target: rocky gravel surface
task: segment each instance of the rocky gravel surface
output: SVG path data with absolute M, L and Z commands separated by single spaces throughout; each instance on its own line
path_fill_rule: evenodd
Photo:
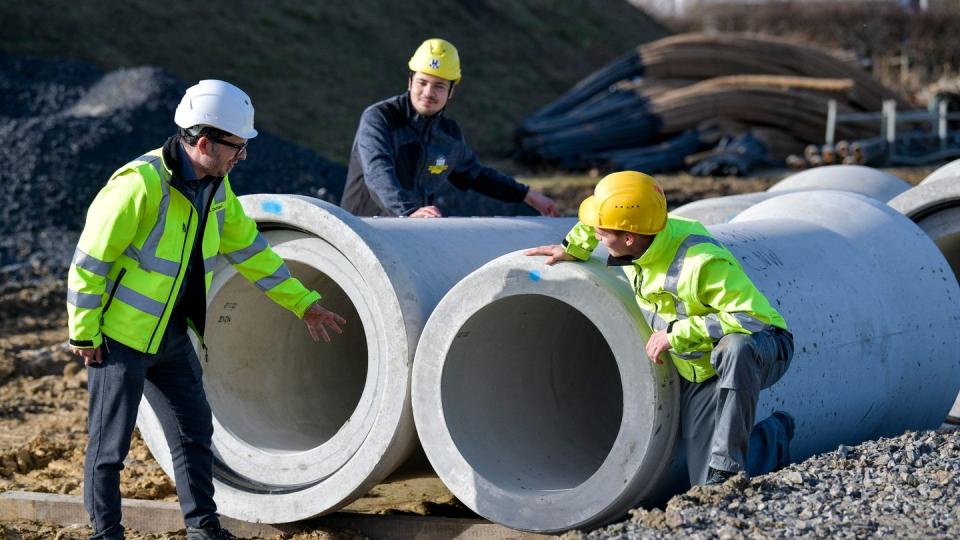
M 718 486 L 699 486 L 671 499 L 664 509 L 633 509 L 628 520 L 589 532 L 574 531 L 563 536 L 563 540 L 643 539 L 851 538 L 960 538 L 960 430 L 906 432 L 898 437 L 868 441 L 856 446 L 841 446 L 835 451 L 815 456 L 777 472 L 750 479 L 739 475 Z

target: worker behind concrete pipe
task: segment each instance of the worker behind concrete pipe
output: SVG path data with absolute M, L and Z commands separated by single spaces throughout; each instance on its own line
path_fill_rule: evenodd
M 84 500 L 94 532 L 90 539 L 123 539 L 119 477 L 129 446 L 145 384 L 153 384 L 165 397 L 177 418 L 179 438 L 169 441 L 177 491 L 189 539 L 227 539 L 235 537 L 220 526 L 214 495 L 211 445 L 212 417 L 202 384 L 202 368 L 186 330 L 192 328 L 202 345 L 207 293 L 218 254 L 274 301 L 303 319 L 313 340 L 331 341 L 327 329 L 340 334 L 344 318 L 319 306 L 320 294 L 305 288 L 259 233 L 255 222 L 245 214 L 229 183 L 228 173 L 247 156 L 248 141 L 256 136 L 253 105 L 246 93 L 226 81 L 204 80 L 187 90 L 173 117 L 179 131 L 160 147 L 129 162 L 114 173 L 92 202 L 69 270 L 67 300 L 70 350 L 83 358 L 88 370 L 89 411 L 88 420 L 89 437 L 84 466 Z
M 443 115 L 462 77 L 458 50 L 444 39 L 428 39 L 421 44 L 409 61 L 408 91 L 370 106 L 362 114 L 352 148 L 341 207 L 358 216 L 405 216 L 417 218 L 441 217 L 443 213 L 434 200 L 436 192 L 448 182 L 461 190 L 472 190 L 501 201 L 527 204 L 544 216 L 559 216 L 554 200 L 492 168 L 483 166 L 467 143 L 457 123 Z
M 579 207 L 579 221 L 561 244 L 525 250 L 526 256 L 545 255 L 548 266 L 561 261 L 587 260 L 600 241 L 609 251 L 608 265 L 621 267 L 632 284 L 640 307 L 653 332 L 645 347 L 648 358 L 657 365 L 669 360 L 680 374 L 680 422 L 691 485 L 720 483 L 741 471 L 751 474 L 762 474 L 789 463 L 789 444 L 795 424 L 790 414 L 778 412 L 754 427 L 759 392 L 777 382 L 789 367 L 793 353 L 793 339 L 783 318 L 748 277 L 733 254 L 696 221 L 668 216 L 664 191 L 651 176 L 629 170 L 608 175 L 597 184 L 593 193 Z

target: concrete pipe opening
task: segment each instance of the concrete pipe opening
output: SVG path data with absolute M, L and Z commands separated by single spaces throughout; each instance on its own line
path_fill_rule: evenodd
M 542 259 L 513 254 L 494 260 L 460 281 L 436 308 L 419 341 L 413 376 L 413 411 L 423 447 L 439 477 L 464 504 L 493 521 L 524 530 L 554 532 L 576 528 L 621 516 L 630 508 L 662 494 L 670 455 L 677 434 L 675 374 L 664 365 L 655 365 L 645 358 L 644 345 L 650 333 L 625 281 L 597 261 L 543 267 Z
M 623 407 L 620 375 L 610 347 L 596 326 L 574 307 L 548 296 L 529 294 L 500 299 L 475 313 L 460 328 L 443 371 L 442 398 L 449 431 L 457 447 L 480 475 L 510 491 L 555 491 L 575 488 L 596 472 L 609 454 L 620 427 Z
M 348 261 L 325 241 L 303 232 L 286 229 L 265 230 L 264 237 L 286 261 L 291 273 L 322 296 L 322 305 L 348 319 L 348 331 L 328 343 L 312 341 L 304 324 L 275 303 L 228 265 L 217 272 L 210 289 L 206 338 L 210 360 L 205 366 L 205 386 L 215 421 L 214 445 L 221 459 L 242 484 L 265 490 L 293 490 L 323 481 L 355 457 L 371 427 L 370 411 L 375 407 L 373 392 L 378 383 L 369 379 L 368 350 L 373 337 L 366 335 L 376 319 Z
M 889 205 L 914 221 L 934 242 L 948 261 L 955 275 L 960 279 L 960 182 L 957 177 L 936 177 L 930 176 L 919 185 L 911 189 L 890 201 Z
M 233 273 L 212 299 L 230 313 L 212 322 L 218 330 L 211 335 L 209 346 L 214 350 L 215 361 L 205 365 L 208 397 L 216 419 L 238 439 L 251 448 L 276 456 L 310 450 L 331 440 L 348 420 L 360 401 L 367 375 L 367 351 L 362 322 L 352 301 L 335 281 L 309 264 L 290 261 L 288 265 L 292 273 L 300 277 L 306 287 L 320 292 L 325 307 L 343 316 L 350 322 L 350 332 L 326 345 L 313 342 L 304 328 L 239 274 Z M 230 309 L 230 304 L 242 304 L 244 309 Z

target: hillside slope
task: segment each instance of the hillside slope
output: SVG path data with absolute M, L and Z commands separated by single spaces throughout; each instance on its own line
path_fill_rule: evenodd
M 144 65 L 159 66 L 188 81 L 209 78 L 225 78 L 248 90 L 256 105 L 259 126 L 317 151 L 329 159 L 346 163 L 358 116 L 368 104 L 404 90 L 407 58 L 423 39 L 436 36 L 452 40 L 460 49 L 464 70 L 463 86 L 450 107 L 450 114 L 464 125 L 467 137 L 485 158 L 503 154 L 509 149 L 513 128 L 524 118 L 600 66 L 634 46 L 664 36 L 667 32 L 647 15 L 622 0 L 530 0 L 522 2 L 503 0 L 358 0 L 351 2 L 305 2 L 297 0 L 211 0 L 206 2 L 127 0 L 0 2 L 0 49 L 11 53 L 85 60 L 107 70 Z

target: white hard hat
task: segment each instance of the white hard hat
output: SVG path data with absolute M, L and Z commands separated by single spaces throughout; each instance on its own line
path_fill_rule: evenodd
M 250 140 L 258 135 L 253 125 L 254 109 L 248 95 L 237 87 L 227 82 L 218 80 L 203 80 L 187 89 L 175 112 L 175 123 L 182 128 L 188 128 L 199 125 L 211 126 L 239 137 Z

